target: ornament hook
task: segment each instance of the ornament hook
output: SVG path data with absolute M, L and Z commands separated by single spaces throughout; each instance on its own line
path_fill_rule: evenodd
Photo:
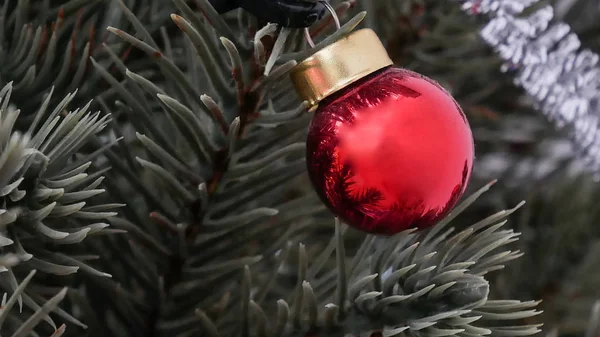
M 340 21 L 335 10 L 331 4 L 327 1 L 326 0 L 322 0 L 318 3 L 322 3 L 330 13 L 334 21 L 336 28 L 338 31 L 341 27 Z M 315 44 L 310 35 L 310 32 L 308 27 L 304 28 L 304 33 L 305 39 L 308 43 L 311 48 L 315 48 Z

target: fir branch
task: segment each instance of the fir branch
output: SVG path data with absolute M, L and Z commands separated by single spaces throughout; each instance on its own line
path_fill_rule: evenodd
M 3 334 L 7 333 L 14 337 L 23 337 L 35 334 L 34 330 L 39 323 L 44 320 L 51 326 L 54 331 L 49 337 L 58 337 L 62 336 L 66 329 L 65 323 L 58 328 L 53 320 L 47 315 L 56 309 L 58 305 L 64 298 L 68 288 L 64 288 L 40 307 L 24 321 L 22 319 L 24 315 L 15 314 L 13 310 L 14 305 L 17 303 L 22 307 L 22 299 L 25 289 L 37 271 L 33 269 L 12 292 L 11 296 L 7 300 L 7 293 L 4 293 L 0 306 L 0 330 Z M 18 310 L 22 314 L 22 308 Z
M 307 334 L 335 336 L 381 334 L 388 337 L 403 334 L 427 336 L 469 335 L 526 336 L 539 332 L 540 324 L 518 324 L 509 328 L 499 322 L 516 321 L 540 314 L 535 308 L 539 302 L 502 301 L 488 299 L 489 285 L 483 275 L 515 257 L 501 252 L 505 245 L 513 241 L 518 234 L 510 230 L 501 230 L 506 218 L 518 208 L 497 213 L 459 232 L 447 227 L 449 223 L 489 188 L 489 184 L 464 201 L 445 219 L 429 230 L 420 232 L 409 230 L 387 239 L 378 239 L 368 236 L 350 264 L 346 261 L 342 224 L 336 222 L 336 234 L 331 241 L 337 252 L 337 268 L 333 270 L 309 270 L 307 254 L 303 244 L 298 245 L 297 277 L 295 291 L 277 302 L 277 320 L 271 321 L 263 319 L 270 305 L 260 303 L 247 293 L 250 282 L 258 293 L 263 293 L 262 287 L 271 285 L 251 282 L 248 265 L 243 275 L 240 309 L 229 311 L 217 321 L 208 321 L 208 316 L 202 312 L 203 325 L 221 336 L 237 335 L 258 336 L 299 336 Z M 235 324 L 240 317 L 253 317 L 253 325 Z
M 75 94 L 68 95 L 50 111 L 53 92 L 47 94 L 25 133 L 13 129 L 19 118 L 20 112 L 9 102 L 14 88 L 9 84 L 0 89 L 0 188 L 2 199 L 0 242 L 4 260 L 0 277 L 0 286 L 7 291 L 15 291 L 17 282 L 26 271 L 36 269 L 46 274 L 62 276 L 80 272 L 97 277 L 110 277 L 110 275 L 99 271 L 86 261 L 78 258 L 76 252 L 81 252 L 80 243 L 90 237 L 110 233 L 109 224 L 105 222 L 115 215 L 114 208 L 123 205 L 104 203 L 99 199 L 105 190 L 99 187 L 102 177 L 95 173 L 88 173 L 92 163 L 102 152 L 90 156 L 78 157 L 79 150 L 109 123 L 109 116 L 88 112 L 89 104 L 73 111 L 67 109 Z M 41 295 L 34 292 L 18 297 L 19 303 L 41 313 L 30 321 L 25 322 L 17 336 L 28 332 L 47 311 L 53 309 L 64 294 L 48 302 Z M 65 311 L 60 310 L 59 315 L 70 322 L 85 328 L 82 323 Z
M 124 60 L 131 56 L 126 44 L 115 42 L 103 29 L 110 25 L 119 25 L 125 22 L 118 1 L 106 0 L 75 1 L 69 0 L 50 1 L 40 0 L 28 1 L 3 1 L 0 10 L 0 58 L 4 60 L 0 69 L 0 85 L 3 86 L 12 81 L 14 86 L 13 102 L 28 112 L 19 118 L 19 128 L 24 128 L 32 122 L 34 109 L 42 103 L 46 92 L 52 88 L 56 94 L 50 104 L 58 104 L 57 99 L 77 90 L 79 94 L 75 99 L 76 104 L 81 105 L 94 98 L 102 91 L 99 86 L 101 78 L 90 65 L 90 55 L 100 60 L 105 67 L 113 67 L 114 62 L 103 54 L 101 45 L 110 44 L 114 52 Z M 143 23 L 151 33 L 155 33 L 158 26 L 167 20 L 166 15 L 173 8 L 169 4 L 155 1 L 142 1 L 137 3 L 131 15 L 145 13 Z
M 128 78 L 122 83 L 93 61 L 100 74 L 115 87 L 127 106 L 123 111 L 131 116 L 130 120 L 138 133 L 137 137 L 146 148 L 142 150 L 125 149 L 125 158 L 138 157 L 137 163 L 115 163 L 116 171 L 129 177 L 139 186 L 145 186 L 149 210 L 157 223 L 140 224 L 144 228 L 161 225 L 172 234 L 166 238 L 163 234 L 146 239 L 167 248 L 166 253 L 158 259 L 171 267 L 165 276 L 165 302 L 158 305 L 160 319 L 153 318 L 160 333 L 191 332 L 192 325 L 176 326 L 172 312 L 162 312 L 162 307 L 176 303 L 187 319 L 192 319 L 196 308 L 204 308 L 235 284 L 225 278 L 235 270 L 229 258 L 236 256 L 253 260 L 246 245 L 235 245 L 239 239 L 266 241 L 271 252 L 277 249 L 275 243 L 291 220 L 325 211 L 314 194 L 302 201 L 308 202 L 300 212 L 280 193 L 292 187 L 285 182 L 303 173 L 302 139 L 307 121 L 306 117 L 296 113 L 261 126 L 254 123 L 267 100 L 276 109 L 283 105 L 297 105 L 296 112 L 305 109 L 305 103 L 295 102 L 293 97 L 274 97 L 269 91 L 295 63 L 276 60 L 269 76 L 257 71 L 256 60 L 266 60 L 270 49 L 262 42 L 276 37 L 277 31 L 261 31 L 255 41 L 263 46 L 251 48 L 258 54 L 256 59 L 245 60 L 246 47 L 221 38 L 223 46 L 214 43 L 219 41 L 208 26 L 218 18 L 204 19 L 184 2 L 174 1 L 184 15 L 171 15 L 173 20 L 191 43 L 183 45 L 198 52 L 187 53 L 185 61 L 114 27 L 108 30 L 146 53 L 156 64 L 161 80 L 159 84 L 140 73 L 135 73 L 124 67 L 119 70 Z M 205 94 L 200 90 L 208 83 L 195 83 L 182 70 L 200 61 L 211 80 Z M 227 72 L 237 82 L 237 91 L 217 90 Z M 200 281 L 196 279 L 198 271 L 207 269 L 224 270 Z M 248 233 L 232 241 L 227 234 L 233 231 Z M 221 282 L 221 292 L 206 292 Z M 226 54 L 233 63 L 228 65 L 220 61 Z M 274 206 L 287 211 L 280 216 Z M 163 120 L 163 124 L 148 121 L 157 118 Z M 188 289 L 201 296 L 189 296 Z M 158 233 L 155 228 L 143 234 Z M 137 36 L 147 36 L 141 30 Z M 267 233 L 273 240 L 265 240 Z

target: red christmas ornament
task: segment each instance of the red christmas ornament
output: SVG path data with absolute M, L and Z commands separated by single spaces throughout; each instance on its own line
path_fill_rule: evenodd
M 335 215 L 353 227 L 373 234 L 392 235 L 411 227 L 424 228 L 432 226 L 447 215 L 465 191 L 472 169 L 474 154 L 473 138 L 467 119 L 454 99 L 436 82 L 414 72 L 390 67 L 392 63 L 378 38 L 369 30 L 359 30 L 300 63 L 291 74 L 299 94 L 316 107 L 307 138 L 307 163 L 309 176 L 319 196 Z

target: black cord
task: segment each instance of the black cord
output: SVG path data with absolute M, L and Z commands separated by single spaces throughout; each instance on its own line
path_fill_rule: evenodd
M 237 8 L 241 8 L 252 14 L 262 21 L 273 23 L 286 27 L 293 28 L 305 28 L 310 26 L 322 18 L 328 9 L 322 1 L 317 2 L 298 0 L 208 0 L 219 13 L 225 13 Z

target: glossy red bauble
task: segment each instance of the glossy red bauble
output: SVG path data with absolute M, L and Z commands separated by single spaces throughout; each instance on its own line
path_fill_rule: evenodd
M 388 67 L 370 75 L 326 98 L 320 103 L 310 126 L 307 142 L 307 161 L 309 176 L 318 194 L 333 213 L 349 225 L 369 233 L 391 235 L 412 227 L 425 228 L 433 225 L 444 217 L 452 208 L 465 191 L 472 169 L 474 154 L 473 138 L 467 119 L 454 99 L 434 81 L 410 71 Z

